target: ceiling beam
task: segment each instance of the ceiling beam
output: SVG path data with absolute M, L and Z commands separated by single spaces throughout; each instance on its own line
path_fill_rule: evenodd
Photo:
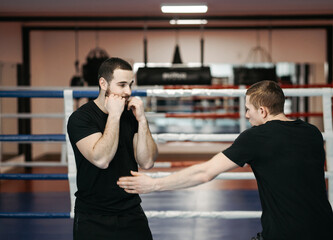
M 333 20 L 333 14 L 297 14 L 295 15 L 241 15 L 207 16 L 202 15 L 172 16 L 123 16 L 119 17 L 105 16 L 0 16 L 0 21 L 3 22 L 69 22 L 83 22 L 87 21 L 104 22 L 121 22 L 142 21 L 151 22 L 162 21 L 168 21 L 172 19 L 178 18 L 187 19 L 200 19 L 204 18 L 208 20 L 221 21 L 296 21 L 303 20 L 301 21 L 324 20 Z

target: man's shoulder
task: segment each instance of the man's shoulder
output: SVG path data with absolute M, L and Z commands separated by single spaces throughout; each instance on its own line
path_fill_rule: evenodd
M 253 126 L 247 129 L 242 132 L 241 131 L 241 135 L 251 135 L 256 133 L 256 132 L 261 130 L 262 126 L 263 125 L 258 125 L 260 126 Z
M 71 139 L 71 137 L 72 137 L 77 140 L 73 140 L 76 142 L 81 138 L 92 131 L 96 131 L 96 119 L 94 116 L 94 108 L 93 103 L 88 102 L 80 107 L 75 111 L 72 113 L 68 120 L 67 125 L 67 130 Z
M 302 125 L 306 130 L 307 128 L 309 133 L 314 135 L 316 134 L 321 138 L 322 138 L 322 134 L 320 130 L 319 131 L 318 127 L 313 124 L 312 124 L 308 122 L 306 122 L 302 120 L 298 120 L 301 125 L 302 123 Z
M 86 103 L 81 106 L 71 114 L 73 115 L 88 114 L 89 114 L 90 111 L 94 111 L 93 110 L 95 106 L 95 104 L 91 101 L 90 101 Z
M 89 119 L 92 114 L 93 109 L 94 107 L 92 103 L 90 102 L 88 102 L 81 106 L 71 114 L 69 118 L 69 122 L 70 122 L 77 119 L 81 119 L 81 120 L 89 118 L 87 119 Z
M 256 136 L 258 129 L 257 125 L 247 129 L 240 133 L 236 140 L 234 141 L 238 142 L 243 141 L 247 141 L 253 139 L 254 136 Z

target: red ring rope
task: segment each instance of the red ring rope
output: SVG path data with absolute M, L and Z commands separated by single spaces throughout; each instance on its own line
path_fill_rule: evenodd
M 163 86 L 163 89 L 239 89 L 240 86 L 234 85 L 167 85 Z M 280 87 L 283 88 L 333 88 L 333 83 L 329 84 L 302 84 L 298 85 L 288 84 L 280 84 Z M 246 86 L 247 89 L 250 86 Z
M 237 119 L 240 117 L 239 113 L 165 113 L 165 117 L 168 118 L 198 118 L 203 119 L 208 118 L 213 119 L 224 118 L 233 119 Z M 319 113 L 314 112 L 310 113 L 311 112 L 307 113 L 303 112 L 305 113 L 294 113 L 286 114 L 287 117 L 293 117 L 291 118 L 302 117 L 322 117 L 323 115 L 323 113 L 317 112 Z

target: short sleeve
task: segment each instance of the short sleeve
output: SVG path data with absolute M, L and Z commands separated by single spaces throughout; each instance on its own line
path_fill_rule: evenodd
M 255 158 L 256 149 L 257 147 L 255 139 L 249 128 L 249 130 L 243 132 L 239 135 L 231 146 L 222 152 L 225 155 L 232 161 L 234 162 L 238 165 L 242 167 L 247 163 L 250 164 Z
M 100 130 L 96 124 L 94 124 L 91 118 L 88 113 L 78 111 L 73 113 L 70 117 L 68 121 L 67 128 L 68 134 L 71 141 L 74 144 L 85 137 L 86 137 L 97 132 L 100 132 Z

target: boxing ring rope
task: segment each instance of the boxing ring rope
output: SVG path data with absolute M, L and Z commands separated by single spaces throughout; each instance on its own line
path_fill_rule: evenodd
M 203 112 L 189 113 L 153 113 L 147 112 L 149 113 L 146 113 L 147 118 L 151 119 L 154 118 L 178 118 L 207 119 L 217 119 L 222 118 L 235 119 L 239 119 L 241 114 L 237 113 L 211 113 L 207 112 L 201 113 Z M 295 118 L 296 117 L 323 117 L 323 113 L 316 112 L 308 113 L 304 113 L 298 112 L 300 113 L 294 113 L 286 114 L 287 117 Z
M 0 180 L 68 180 L 68 174 L 0 174 Z M 226 172 L 220 174 L 213 179 L 220 180 L 254 180 L 255 178 L 254 174 L 251 172 Z M 172 174 L 172 172 L 155 172 L 151 173 L 147 172 L 145 174 L 153 178 L 159 178 L 168 176 Z M 333 172 L 325 172 L 325 178 L 329 179 L 329 178 L 333 177 Z
M 171 218 L 199 218 L 228 219 L 243 219 L 260 218 L 261 214 L 261 211 L 145 211 L 146 216 L 149 218 L 164 218 L 162 219 Z M 0 213 L 0 218 L 72 218 L 70 213 L 66 212 L 50 213 L 41 212 L 29 213 L 21 213 L 10 212 L 6 213 Z
M 0 174 L 0 179 L 49 180 L 69 180 L 71 200 L 71 213 L 0 213 L 0 218 L 66 218 L 73 217 L 74 193 L 76 190 L 76 171 L 74 155 L 66 134 L 46 134 L 44 135 L 0 135 L 0 142 L 41 142 L 45 141 L 58 142 L 66 142 L 67 150 L 68 170 L 68 174 Z M 73 100 L 76 98 L 82 98 L 87 97 L 92 98 L 98 96 L 98 91 L 94 90 L 77 90 L 73 89 L 57 90 L 52 91 L 48 90 L 26 90 L 0 90 L 0 98 L 9 97 L 64 98 L 65 124 L 73 110 Z M 189 97 L 198 96 L 221 97 L 239 97 L 240 103 L 244 105 L 244 96 L 247 89 L 157 89 L 137 90 L 133 90 L 132 95 L 144 97 Z M 323 117 L 324 129 L 323 136 L 328 146 L 333 146 L 332 107 L 332 100 L 333 92 L 332 88 L 324 88 L 302 89 L 283 89 L 286 96 L 321 96 L 323 100 Z M 146 211 L 147 217 L 170 218 L 190 218 L 194 217 L 207 218 L 259 218 L 262 212 L 252 211 L 193 212 L 183 211 Z M 153 138 L 158 142 L 179 141 L 214 141 L 218 142 L 227 141 L 233 141 L 239 134 L 153 134 Z M 326 151 L 327 171 L 324 176 L 329 180 L 328 189 L 329 198 L 331 203 L 333 199 L 333 184 L 331 183 L 333 178 L 333 148 L 327 147 Z M 215 179 L 254 179 L 253 173 L 245 173 L 231 172 L 219 174 Z M 162 177 L 172 173 L 164 172 L 159 172 L 147 174 L 153 177 Z M 245 122 L 245 109 L 240 107 L 240 123 L 242 132 L 242 121 Z

